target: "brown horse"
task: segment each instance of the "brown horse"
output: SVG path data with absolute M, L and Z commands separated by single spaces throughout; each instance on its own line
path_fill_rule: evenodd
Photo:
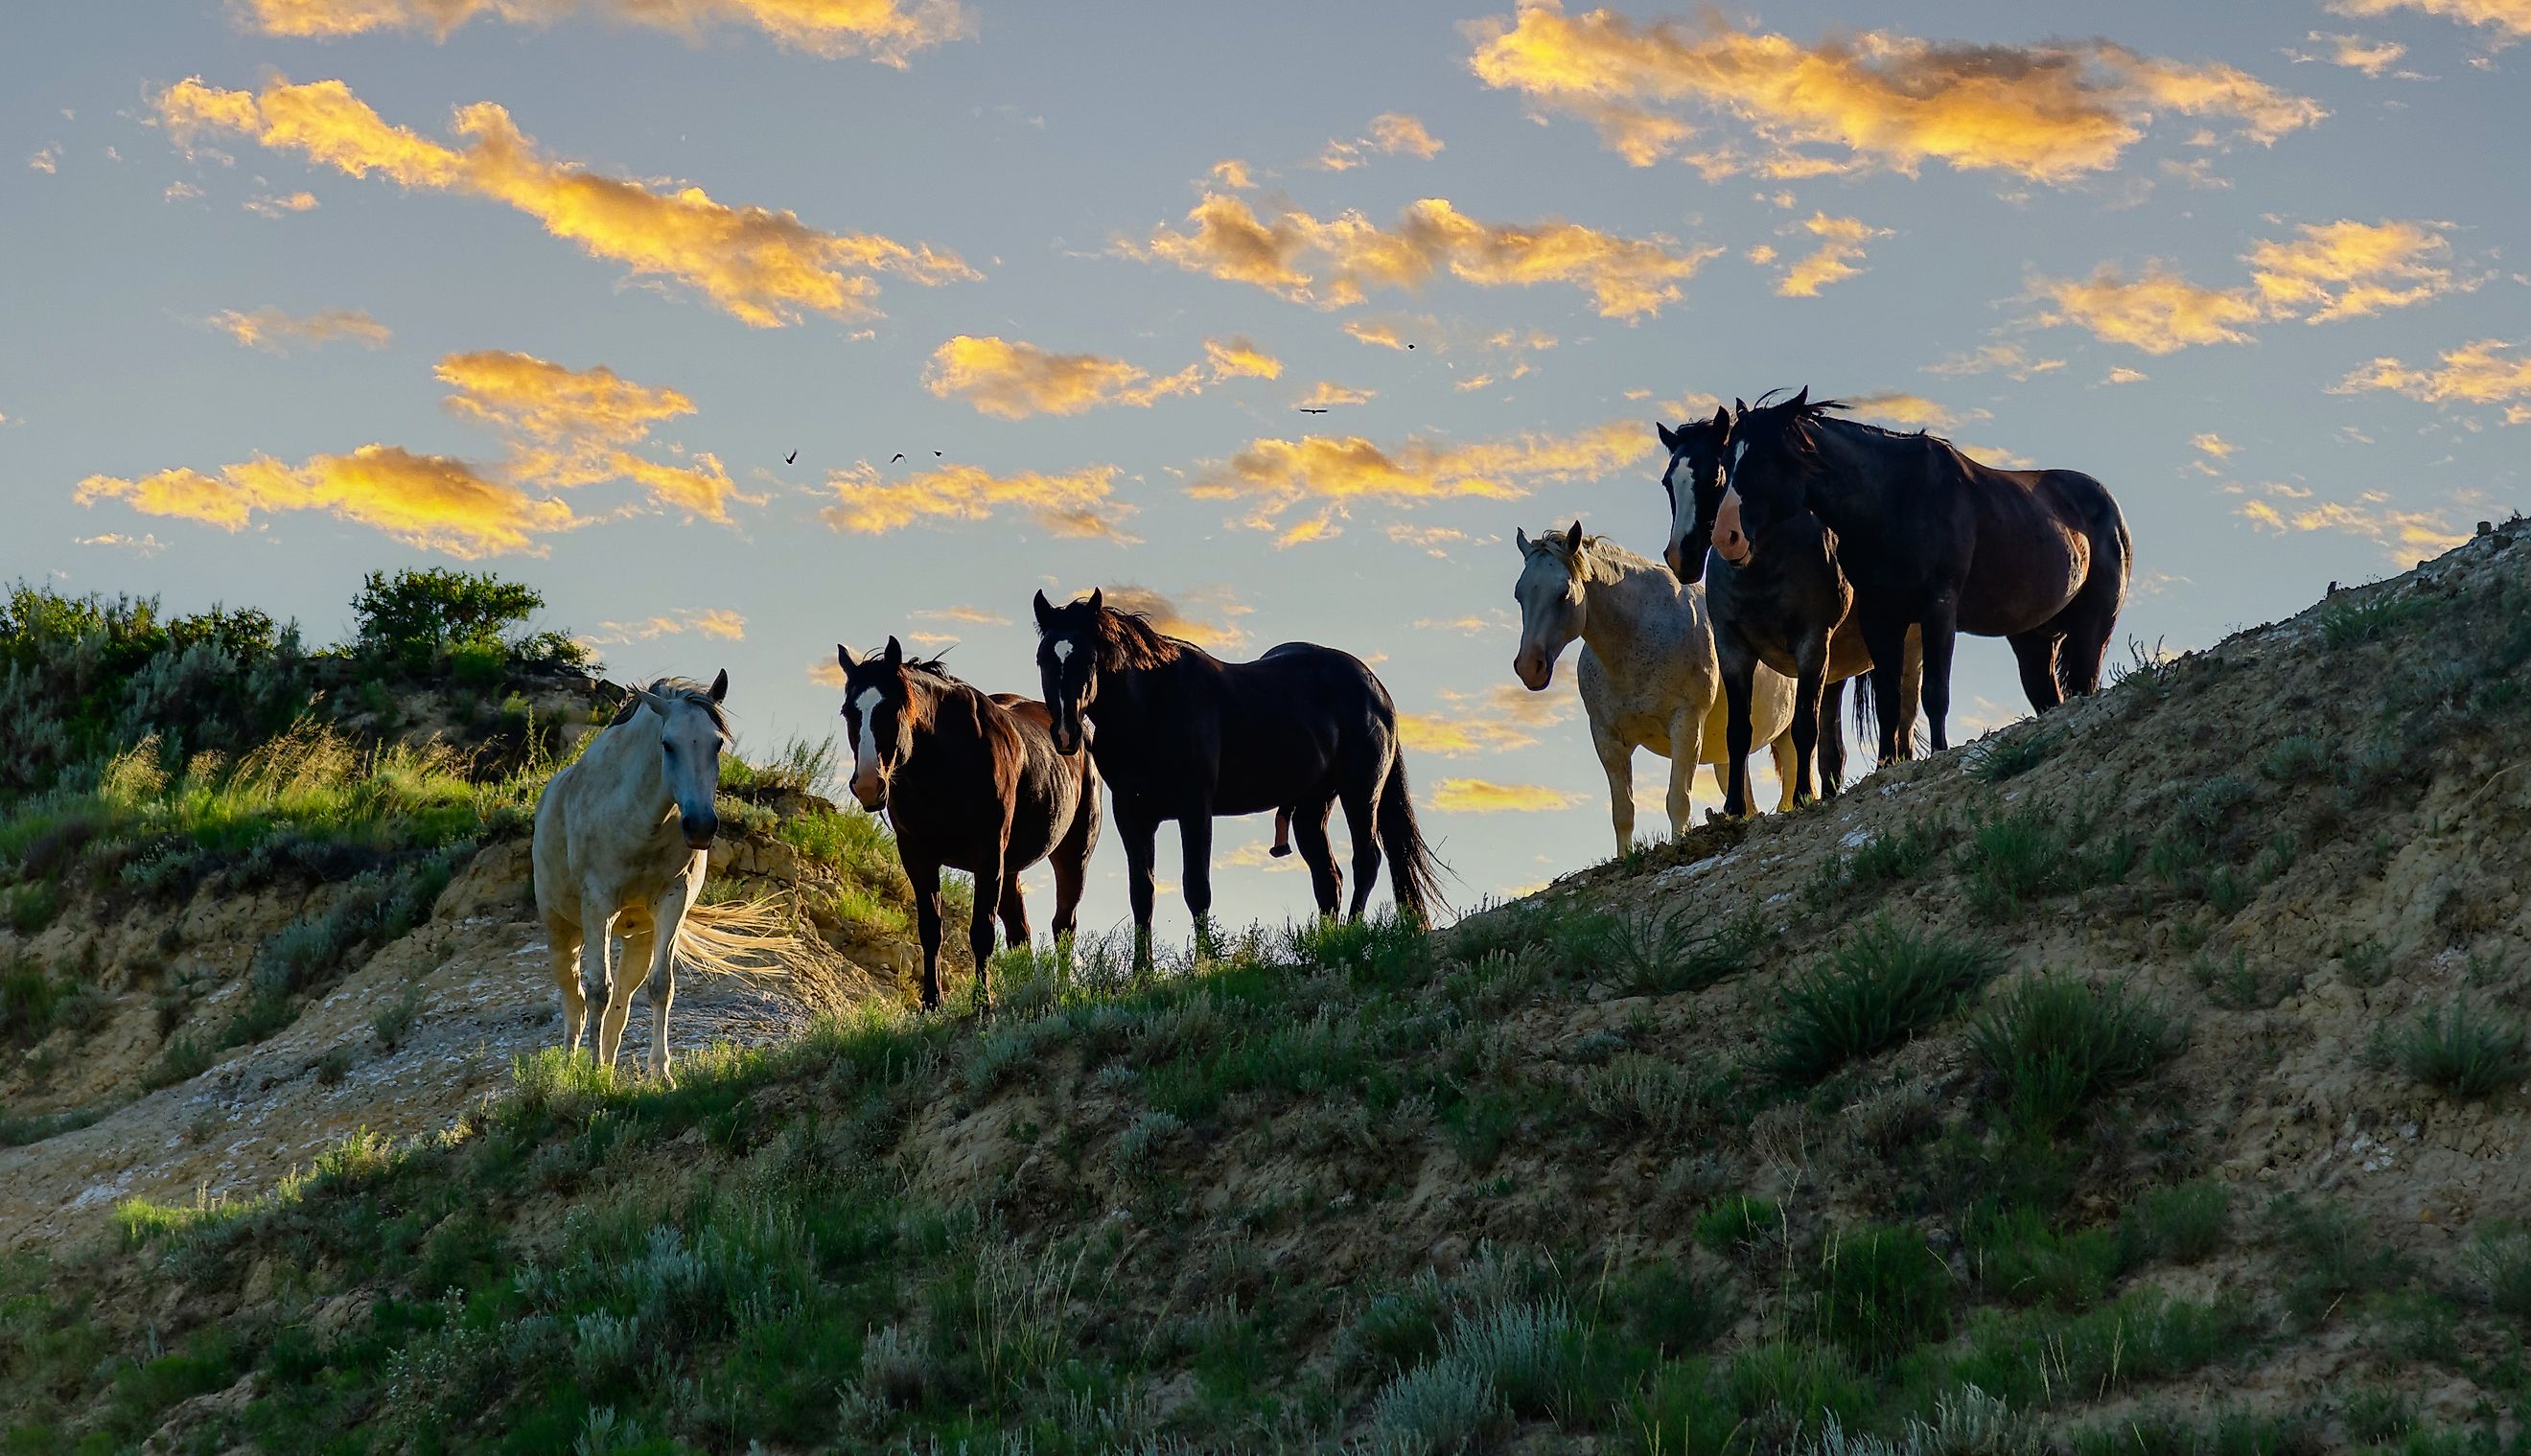
M 2132 540 L 2116 501 L 2096 478 L 2065 470 L 2004 471 L 1978 464 L 1939 437 L 1894 432 L 1828 416 L 1840 402 L 1810 402 L 1806 388 L 1790 400 L 1754 407 L 1734 420 L 1723 465 L 1723 494 L 1713 525 L 1713 550 L 1732 566 L 1747 566 L 1778 525 L 1809 512 L 1834 533 L 1871 659 L 1883 762 L 1896 757 L 1902 650 L 1908 628 L 1922 628 L 1923 702 L 1935 751 L 1945 749 L 1951 664 L 1957 633 L 2007 638 L 2032 706 L 2043 713 L 2070 695 L 2096 692 L 2107 645 L 2123 603 L 2132 564 Z
M 1013 948 L 1030 943 L 1019 873 L 1041 859 L 1049 861 L 1057 883 L 1052 928 L 1058 947 L 1068 942 L 1099 825 L 1097 773 L 1087 752 L 1057 753 L 1046 706 L 1015 695 L 986 695 L 947 674 L 936 660 L 909 660 L 893 636 L 881 652 L 865 658 L 838 644 L 838 661 L 845 674 L 844 721 L 854 747 L 853 793 L 866 810 L 887 812 L 915 896 L 924 962 L 922 1000 L 928 1010 L 941 1005 L 938 956 L 941 939 L 939 874 L 943 866 L 972 873 L 975 889 L 969 939 L 977 970 L 979 1003 L 988 1005 L 996 914 Z

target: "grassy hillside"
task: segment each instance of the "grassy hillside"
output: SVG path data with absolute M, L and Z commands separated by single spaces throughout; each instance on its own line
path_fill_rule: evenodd
M 1212 961 L 1136 980 L 1111 955 L 1011 960 L 990 1021 L 869 1003 L 791 1043 L 692 1057 L 674 1090 L 624 1084 L 549 1055 L 521 1061 L 513 1092 L 410 1145 L 358 1140 L 254 1203 L 99 1209 L 99 1244 L 13 1262 L 0 1303 L 0 1402 L 10 1450 L 1149 1451 L 2498 1452 L 2531 1445 L 2531 1158 L 2521 1098 L 2531 993 L 2531 530 L 2511 526 L 2422 570 L 2174 662 L 2143 656 L 2111 691 L 1961 751 L 1874 775 L 1837 802 L 1628 856 L 1430 937 L 1384 924 L 1255 935 Z

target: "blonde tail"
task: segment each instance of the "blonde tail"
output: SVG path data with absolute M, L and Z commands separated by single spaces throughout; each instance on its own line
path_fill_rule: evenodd
M 780 902 L 770 897 L 742 902 L 691 905 L 679 923 L 674 947 L 682 967 L 699 973 L 758 977 L 789 976 L 791 964 L 809 952 Z

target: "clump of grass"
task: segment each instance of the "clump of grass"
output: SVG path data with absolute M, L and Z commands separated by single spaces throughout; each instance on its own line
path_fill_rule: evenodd
M 2165 649 L 2160 637 L 2149 649 L 2138 639 L 2130 638 L 2126 641 L 2127 658 L 2126 662 L 2110 664 L 2109 675 L 2110 687 L 2124 687 L 2130 685 L 2142 696 L 2157 700 L 2167 696 L 2173 686 L 2174 658 Z
M 400 996 L 378 1012 L 372 1023 L 372 1031 L 377 1040 L 390 1052 L 400 1049 L 418 1022 L 421 1005 L 420 988 L 409 986 Z
M 2380 1445 L 2405 1437 L 2417 1423 L 2414 1402 L 2402 1392 L 2386 1388 L 2368 1388 L 2356 1391 L 2348 1396 L 2340 1413 L 2348 1439 L 2364 1445 Z
M 317 1081 L 324 1086 L 337 1086 L 347 1077 L 357 1058 L 357 1050 L 351 1043 L 341 1043 L 329 1049 L 318 1061 L 314 1070 Z
M 2449 1096 L 2465 1100 L 2480 1100 L 2517 1085 L 2531 1069 L 2531 1036 L 2518 1022 L 2473 1006 L 2466 998 L 2457 998 L 2445 1008 L 2429 1007 L 2390 1036 L 2390 1052 L 2396 1065 L 2411 1078 Z
M 2288 784 L 2319 778 L 2326 772 L 2328 755 L 2318 739 L 2309 735 L 2289 735 L 2273 745 L 2261 762 L 2260 772 L 2271 781 Z
M 2402 1276 L 2406 1266 L 2396 1250 L 2379 1242 L 2362 1219 L 2337 1202 L 2307 1203 L 2291 1195 L 2280 1196 L 2270 1208 L 2278 1244 L 2287 1256 L 2286 1305 L 2296 1317 L 2308 1321 L 2324 1317 L 2348 1297 L 2389 1288 Z
M 2319 622 L 2323 642 L 2334 650 L 2382 640 L 2422 607 L 2414 598 L 2397 597 L 2382 592 L 2360 600 L 2332 605 L 2324 609 Z
M 1649 910 L 1631 918 L 1612 917 L 1597 924 L 1603 930 L 1598 961 L 1603 976 L 1628 995 L 1662 995 L 1701 990 L 1746 969 L 1766 937 L 1765 923 L 1753 912 L 1715 921 L 1699 913 L 1700 907 L 1686 906 L 1664 913 Z
M 2090 812 L 2033 801 L 1976 825 L 1958 860 L 1970 877 L 1971 898 L 1983 912 L 2000 914 L 2018 911 L 2029 901 L 2050 893 L 2073 893 L 2125 878 L 2136 858 L 2132 839 L 2116 833 L 2095 843 L 2097 820 Z
M 1949 1015 L 1967 994 L 2001 971 L 2004 957 L 1992 944 L 1936 930 L 1901 927 L 1884 916 L 1865 926 L 1834 951 L 1829 961 L 1782 991 L 1782 1013 L 1772 1030 L 1767 1068 L 1779 1083 L 1810 1085 L 1850 1061 L 1878 1052 Z
M 1849 853 L 1833 852 L 1822 861 L 1815 879 L 1806 889 L 1806 896 L 1815 904 L 1827 904 L 1850 890 L 1876 888 L 1915 877 L 1935 864 L 1949 828 L 1939 817 L 1910 817 L 1897 832 L 1875 830 Z
M 1381 1388 L 1372 1405 L 1371 1426 L 1379 1437 L 1378 1449 L 1402 1456 L 1440 1456 L 1471 1449 L 1498 1418 L 1501 1402 L 1484 1371 L 1465 1361 L 1445 1360 L 1423 1365 L 1400 1373 Z
M 2479 1236 L 2470 1260 L 2491 1307 L 2513 1321 L 2517 1330 L 2531 1334 L 2531 1233 L 2516 1225 L 2488 1230 Z
M 2057 1231 L 2034 1208 L 2008 1210 L 1989 1209 L 1973 1214 L 1963 1232 L 1971 1265 L 1982 1287 L 1996 1295 L 2018 1304 L 2046 1304 L 2068 1310 L 2085 1310 L 2103 1299 L 2121 1262 L 2120 1235 L 2111 1228 Z
M 1818 1333 L 1866 1367 L 1882 1366 L 1925 1340 L 1947 1332 L 1952 1301 L 1951 1276 L 1944 1262 L 1915 1230 L 1892 1225 L 1869 1224 L 1831 1234 L 1811 1276 L 1815 1299 L 1811 1319 Z
M 2053 756 L 2061 745 L 2062 734 L 2033 727 L 2023 731 L 1997 735 L 1966 756 L 1964 770 L 1971 778 L 1991 786 L 2000 784 L 2034 769 Z
M 1677 1065 L 1649 1055 L 1629 1051 L 1584 1073 L 1579 1089 L 1583 1106 L 1595 1117 L 1622 1131 L 1641 1131 L 1669 1139 L 1689 1132 L 1704 1118 L 1712 1101 L 1710 1085 Z
M 1782 1227 L 1784 1215 L 1779 1204 L 1772 1199 L 1746 1195 L 1736 1195 L 1722 1199 L 1701 1213 L 1695 1221 L 1694 1235 L 1698 1243 L 1719 1255 L 1759 1243 Z
M 1995 997 L 1970 1028 L 1967 1040 L 1970 1056 L 1999 1084 L 2009 1113 L 2020 1125 L 2042 1133 L 2055 1130 L 2093 1099 L 2147 1077 L 2176 1049 L 2176 1036 L 2167 1018 L 2112 983 L 2095 983 L 2057 976 L 2042 976 L 2022 981 Z
M 2126 1248 L 2126 1261 L 2132 1265 L 2155 1260 L 2183 1265 L 2204 1259 L 2221 1248 L 2229 1234 L 2230 1193 L 2222 1183 L 2202 1178 L 2153 1190 L 2128 1206 L 2121 1221 L 2121 1235 Z

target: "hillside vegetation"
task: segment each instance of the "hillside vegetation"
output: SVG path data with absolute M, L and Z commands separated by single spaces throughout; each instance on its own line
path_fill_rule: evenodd
M 2531 993 L 2531 527 L 2516 523 L 2407 575 L 2173 661 L 2141 652 L 2111 690 L 1950 754 L 1875 773 L 1835 802 L 1646 849 L 1429 936 L 1387 923 L 1254 934 L 1211 960 L 1137 979 L 1105 948 L 998 966 L 995 1014 L 924 1017 L 867 998 L 785 1042 L 692 1057 L 674 1089 L 628 1083 L 548 1052 L 519 1060 L 513 1089 L 423 1139 L 354 1138 L 266 1197 L 99 1207 L 94 1242 L 16 1257 L 0 1311 L 0 1394 L 9 1450 L 1290 1452 L 2500 1452 L 2531 1445 L 2531 1169 L 2521 1098 Z

